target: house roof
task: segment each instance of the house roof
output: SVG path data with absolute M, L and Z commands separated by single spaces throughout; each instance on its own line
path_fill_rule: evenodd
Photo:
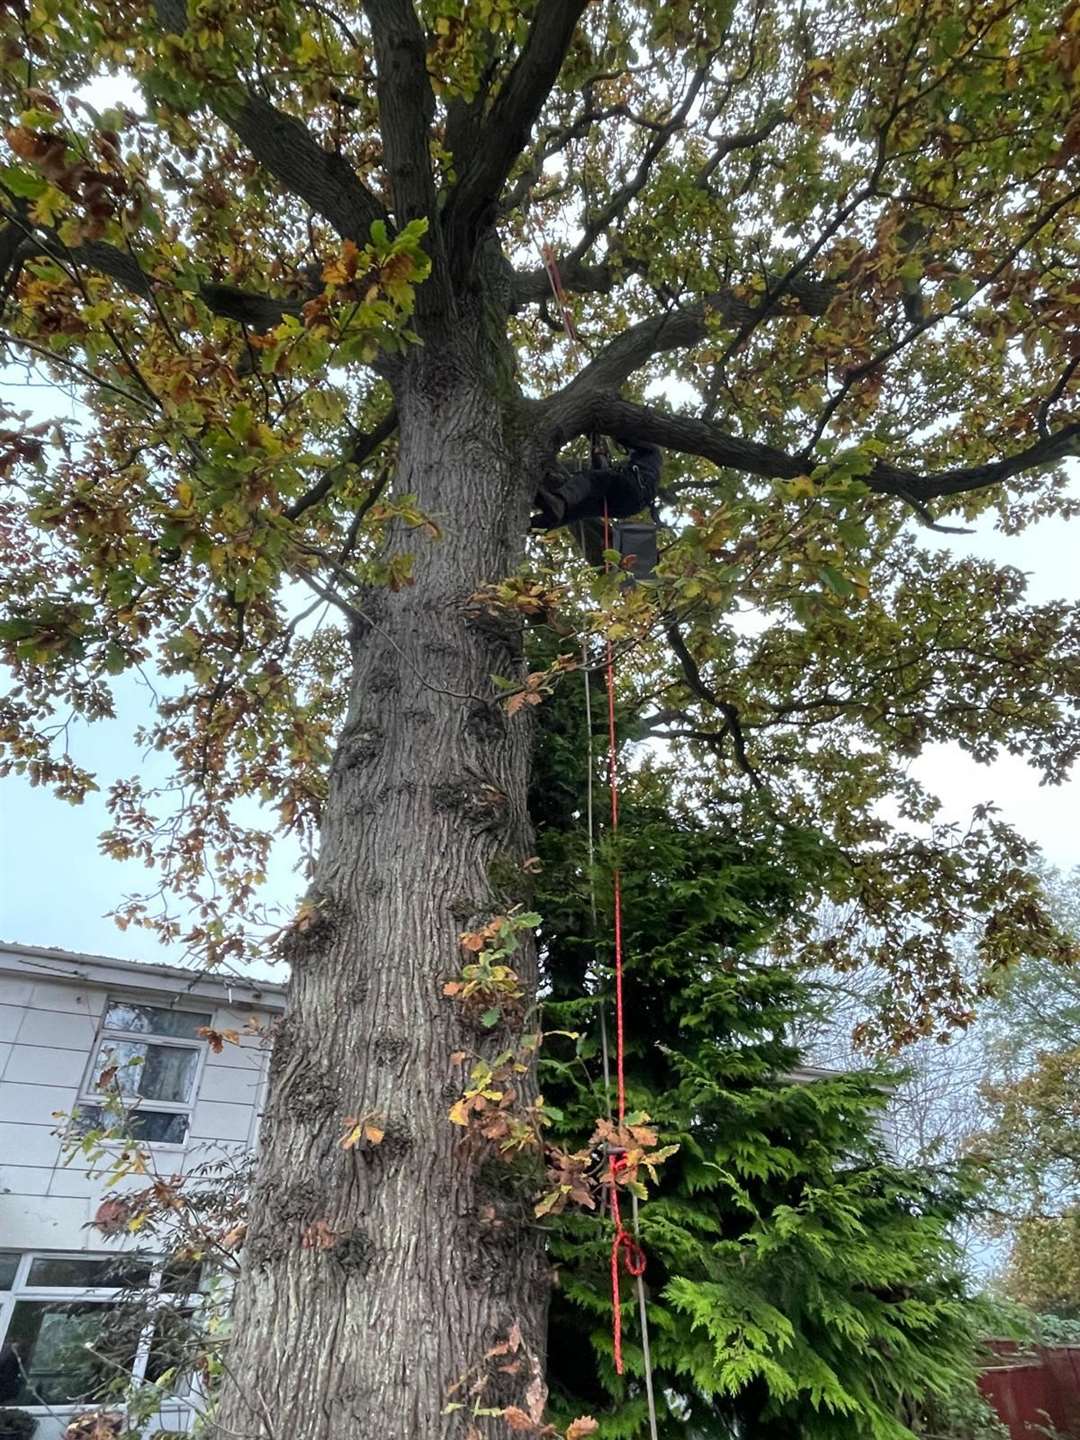
M 83 982 L 106 988 L 197 996 L 230 1006 L 256 1005 L 273 1009 L 284 1009 L 286 985 L 277 982 L 249 980 L 209 971 L 88 954 L 56 948 L 0 942 L 0 972 L 45 980 Z

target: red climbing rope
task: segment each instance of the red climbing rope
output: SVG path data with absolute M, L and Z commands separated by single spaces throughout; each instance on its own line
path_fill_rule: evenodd
M 564 328 L 572 344 L 576 346 L 581 343 L 575 328 L 569 303 L 562 285 L 561 277 L 554 250 L 548 243 L 542 243 L 541 254 L 555 298 L 560 307 Z
M 650 1431 L 650 1435 L 656 1440 L 657 1422 L 651 1368 L 645 1295 L 642 1278 L 646 1267 L 646 1254 L 636 1239 L 622 1224 L 617 1176 L 626 1165 L 625 1152 L 611 1152 L 609 1186 L 614 1231 L 610 1262 L 613 1310 L 613 1345 L 616 1374 L 623 1375 L 620 1267 L 637 1280 Z M 616 1010 L 616 1053 L 618 1124 L 621 1131 L 626 1117 L 622 906 L 621 875 L 617 862 L 613 870 L 613 898 Z M 608 770 L 611 801 L 611 827 L 613 840 L 617 838 L 619 818 L 617 731 L 615 717 L 615 657 L 610 638 L 606 642 L 605 670 L 608 705 Z M 537 239 L 554 297 L 560 308 L 565 332 L 573 349 L 581 349 L 553 247 Z M 610 520 L 605 503 L 603 536 L 605 550 L 610 549 Z
M 612 875 L 613 892 L 614 944 L 616 999 L 616 1061 L 618 1120 L 620 1129 L 624 1125 L 626 1108 L 625 1097 L 624 1052 L 625 1035 L 623 985 L 622 915 L 621 874 L 617 862 Z M 613 840 L 618 838 L 619 808 L 617 762 L 617 740 L 615 718 L 615 665 L 612 641 L 606 640 L 606 682 L 608 705 L 608 727 L 609 749 L 608 764 L 611 805 L 611 824 Z M 604 549 L 609 549 L 609 521 L 605 504 L 604 527 Z
M 618 1176 L 626 1163 L 624 1153 L 616 1152 L 610 1156 L 610 1183 L 611 1209 L 614 1228 L 611 1257 L 615 1373 L 623 1374 L 620 1264 L 624 1265 L 629 1274 L 636 1277 L 643 1275 L 646 1264 L 645 1254 L 638 1243 L 622 1224 L 619 1201 Z M 625 1071 L 625 1020 L 623 978 L 623 947 L 621 873 L 617 860 L 612 874 L 616 1011 L 616 1058 L 618 1126 L 624 1128 L 626 1114 Z M 618 757 L 615 712 L 615 663 L 613 645 L 607 639 L 605 672 L 608 704 L 608 766 L 611 803 L 611 827 L 613 840 L 617 839 L 619 822 Z M 604 550 L 610 549 L 610 522 L 605 504 L 604 521 Z
M 623 1374 L 621 1300 L 620 1283 L 620 1264 L 635 1278 L 643 1276 L 646 1266 L 646 1257 L 642 1248 L 630 1233 L 622 1225 L 617 1183 L 617 1176 L 626 1164 L 625 1156 L 617 1153 L 611 1156 L 611 1208 L 615 1229 L 610 1262 L 613 1303 L 613 1326 L 614 1360 L 617 1375 Z

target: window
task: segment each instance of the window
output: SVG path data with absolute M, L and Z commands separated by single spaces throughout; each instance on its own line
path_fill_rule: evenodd
M 125 1128 L 135 1139 L 155 1144 L 180 1145 L 185 1141 L 205 1046 L 198 1032 L 211 1024 L 211 1014 L 143 1004 L 112 998 L 107 1003 L 90 1070 L 78 1108 L 77 1123 L 80 1129 L 110 1128 L 114 1121 L 101 1102 L 103 1090 L 118 1091 L 126 1112 Z
M 0 1252 L 0 1407 L 52 1408 L 100 1403 L 126 1373 L 137 1380 L 156 1380 L 183 1359 L 182 1335 L 199 1317 L 199 1270 L 189 1268 L 182 1284 L 174 1267 L 127 1256 L 52 1255 Z

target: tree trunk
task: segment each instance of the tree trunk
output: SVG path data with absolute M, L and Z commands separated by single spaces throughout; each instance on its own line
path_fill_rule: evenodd
M 441 988 L 461 968 L 460 932 L 508 903 L 492 877 L 520 869 L 532 846 L 526 806 L 530 724 L 492 704 L 491 673 L 517 674 L 521 639 L 470 620 L 464 603 L 481 583 L 505 575 L 520 560 L 528 513 L 518 402 L 508 381 L 503 348 L 488 339 L 479 313 L 443 342 L 433 338 L 410 355 L 396 389 L 402 439 L 397 493 L 412 493 L 442 528 L 441 538 L 405 532 L 394 543 L 415 556 L 415 584 L 396 592 L 376 591 L 354 628 L 354 669 L 348 713 L 331 773 L 310 920 L 290 936 L 291 985 L 288 1010 L 274 1047 L 250 1226 L 219 1423 L 222 1437 L 264 1433 L 273 1440 L 397 1440 L 466 1434 L 468 1416 L 443 1413 L 454 1383 L 483 1373 L 485 1352 L 520 1325 L 524 1360 L 519 1377 L 494 1376 L 481 1405 L 521 1404 L 530 1372 L 541 1373 L 548 1283 L 543 1253 L 507 1171 L 474 1150 L 447 1113 L 464 1086 L 452 1052 L 488 1046 Z M 340 1144 L 349 1116 L 376 1116 L 386 1138 L 345 1151 Z M 520 964 L 528 987 L 535 987 L 535 956 L 527 946 Z M 479 1420 L 479 1434 L 503 1434 L 505 1423 Z

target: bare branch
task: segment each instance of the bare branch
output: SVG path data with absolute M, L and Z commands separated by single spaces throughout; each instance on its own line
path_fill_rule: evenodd
M 749 778 L 755 789 L 761 791 L 765 789 L 764 782 L 749 760 L 738 712 L 735 706 L 723 700 L 705 681 L 676 621 L 671 618 L 666 629 L 668 641 L 681 667 L 688 686 L 695 695 L 724 715 L 725 725 L 721 735 L 730 735 L 735 758 L 739 769 Z
M 595 242 L 623 213 L 634 198 L 642 191 L 648 180 L 655 162 L 665 148 L 672 135 L 682 128 L 707 77 L 713 58 L 712 53 L 691 77 L 685 93 L 678 107 L 653 135 L 632 178 L 619 188 L 597 215 L 586 218 L 583 236 L 568 256 L 571 261 L 581 260 L 589 251 Z
M 728 135 L 717 139 L 713 153 L 701 170 L 697 178 L 697 184 L 703 188 L 708 188 L 708 182 L 716 170 L 729 155 L 740 150 L 753 148 L 762 143 L 782 124 L 791 118 L 787 111 L 780 110 L 772 113 L 754 129 Z

